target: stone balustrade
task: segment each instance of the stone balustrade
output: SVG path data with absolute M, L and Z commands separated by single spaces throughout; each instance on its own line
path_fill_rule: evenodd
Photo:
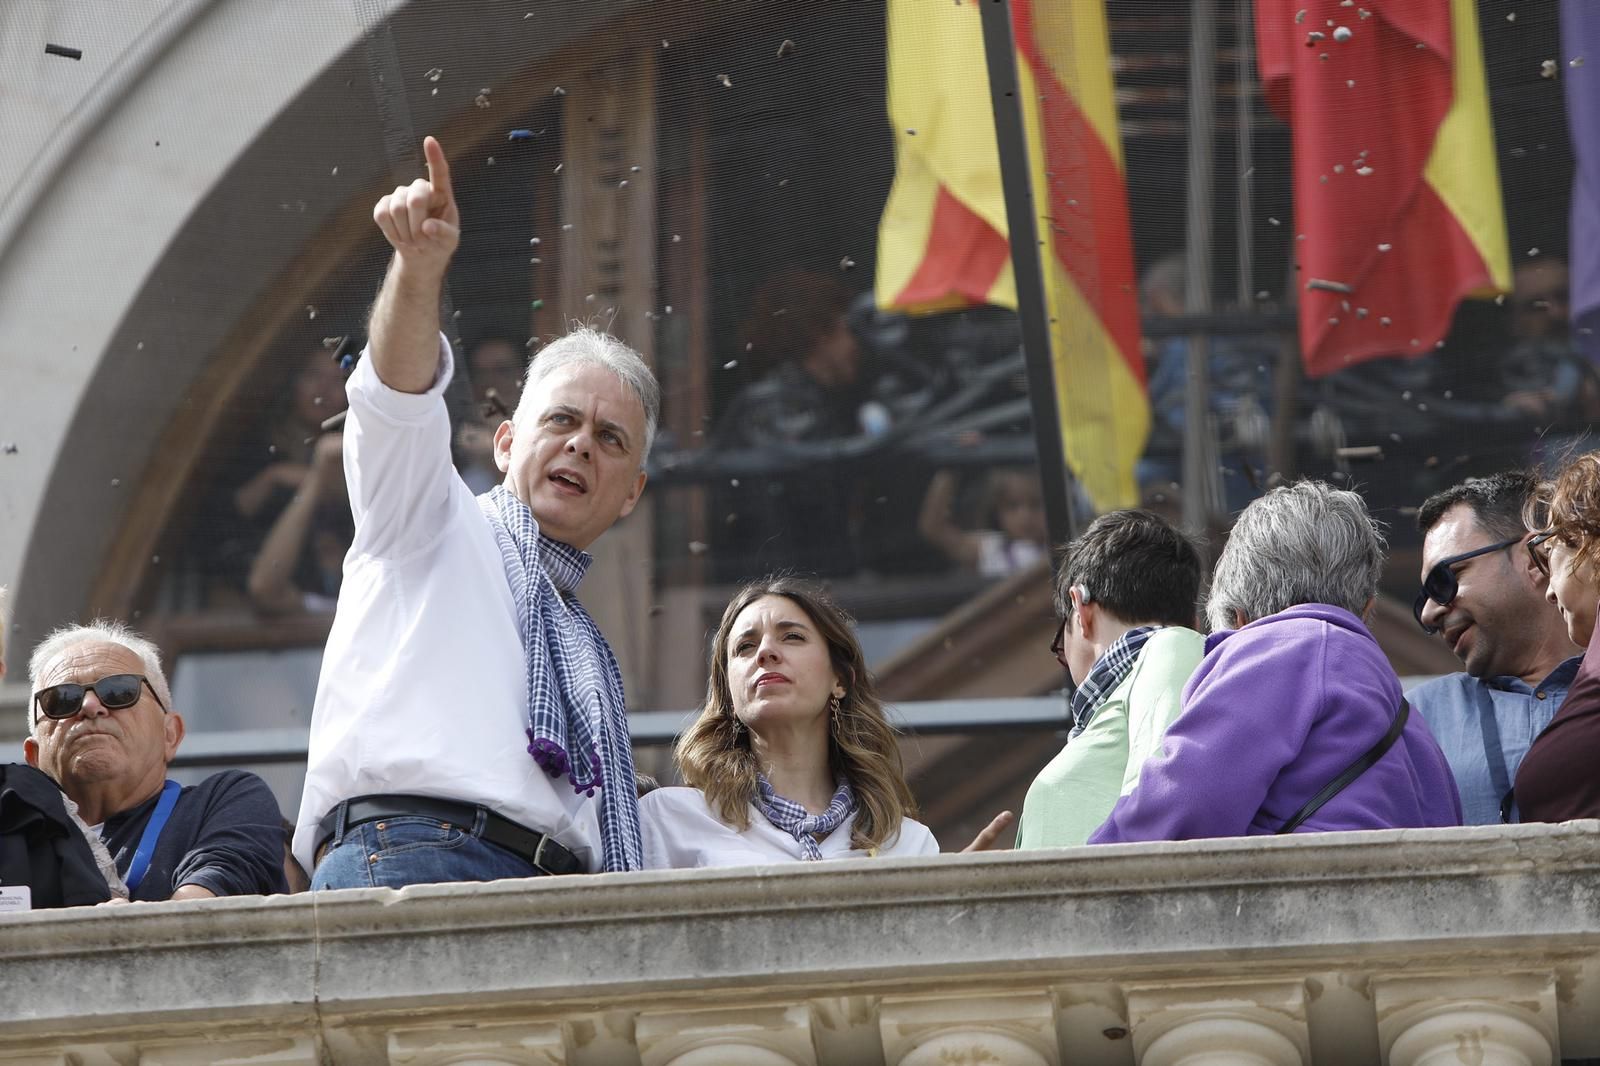
M 1535 1066 L 1600 1055 L 1600 822 L 1563 825 L 1343 834 L 525 881 L 46 912 L 0 919 L 0 1066 L 438 1066 L 467 1064 L 681 1066 L 1113 1066 L 1341 1066 Z

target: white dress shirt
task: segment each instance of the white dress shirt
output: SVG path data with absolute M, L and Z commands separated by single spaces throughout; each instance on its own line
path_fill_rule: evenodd
M 483 805 L 526 827 L 552 835 L 592 871 L 599 852 L 598 801 L 575 791 L 566 778 L 551 779 L 527 752 L 527 684 L 516 610 L 495 537 L 474 496 L 451 464 L 451 429 L 443 394 L 454 370 L 451 349 L 441 336 L 440 368 L 432 388 L 416 396 L 383 385 L 365 352 L 347 382 L 344 464 L 355 529 L 317 690 L 310 735 L 307 774 L 292 850 L 304 868 L 312 871 L 318 823 L 339 802 L 363 794 L 415 794 Z
M 757 865 L 803 860 L 802 846 L 791 834 L 772 825 L 755 806 L 748 807 L 749 827 L 741 832 L 726 824 L 709 807 L 701 790 L 685 787 L 663 787 L 646 794 L 640 801 L 645 868 L 659 869 Z M 913 819 L 903 818 L 898 835 L 871 853 L 851 846 L 853 814 L 818 844 L 823 858 L 894 857 L 935 854 L 941 851 L 930 829 Z

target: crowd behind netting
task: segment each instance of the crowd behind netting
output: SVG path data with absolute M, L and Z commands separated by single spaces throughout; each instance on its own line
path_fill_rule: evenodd
M 465 357 L 489 418 L 454 426 L 444 397 L 457 365 L 438 310 L 462 223 L 443 148 L 425 140 L 428 175 L 381 198 L 373 218 L 393 252 L 361 354 L 312 350 L 293 382 L 292 401 L 262 429 L 270 462 L 230 472 L 226 506 L 238 525 L 215 549 L 261 612 L 333 612 L 312 720 L 300 816 L 289 824 L 261 778 L 233 768 L 186 787 L 168 778 L 186 728 L 156 645 L 116 620 L 59 628 L 27 655 L 27 764 L 5 765 L 0 883 L 30 886 L 34 908 L 636 870 L 936 854 L 856 630 L 823 585 L 849 514 L 808 503 L 831 496 L 801 487 L 777 503 L 787 567 L 737 589 L 711 639 L 705 700 L 672 751 L 681 786 L 663 787 L 635 769 L 620 664 L 578 596 L 594 543 L 640 502 L 661 414 L 661 388 L 641 355 L 603 331 L 579 327 L 545 346 L 526 368 L 515 344 L 486 339 Z M 1545 464 L 1466 478 L 1414 501 L 1422 549 L 1414 622 L 1446 643 L 1463 668 L 1407 691 L 1369 628 L 1389 545 L 1361 493 L 1322 479 L 1230 483 L 1233 529 L 1219 546 L 1182 533 L 1158 490 L 1145 507 L 1104 512 L 1055 553 L 1053 642 L 1069 696 L 1069 740 L 1029 786 L 1019 817 L 1002 810 L 965 850 L 1076 845 L 1600 818 L 1600 653 L 1590 661 L 1600 594 L 1600 455 L 1572 444 Z M 855 382 L 860 353 L 847 293 L 826 277 L 790 273 L 756 295 L 751 344 L 782 354 L 774 373 L 737 396 L 717 433 L 741 446 L 828 439 L 887 412 L 832 397 Z M 983 517 L 958 522 L 956 474 L 934 474 L 915 523 L 953 564 L 990 576 L 1022 573 L 1049 555 L 1037 478 L 1005 465 L 982 472 Z M 1551 384 L 1490 395 L 1478 418 L 1593 418 L 1600 399 L 1592 372 L 1559 381 L 1528 366 L 1580 367 L 1565 339 L 1565 266 L 1547 257 L 1521 265 L 1513 314 L 1515 381 Z M 1213 409 L 1245 471 L 1261 441 L 1263 357 L 1222 337 L 1210 346 Z M 1148 352 L 1156 441 L 1183 433 L 1183 340 Z M 1182 261 L 1169 258 L 1148 271 L 1140 296 L 1153 313 L 1181 310 Z M 1144 481 L 1158 489 L 1175 475 L 1154 446 Z

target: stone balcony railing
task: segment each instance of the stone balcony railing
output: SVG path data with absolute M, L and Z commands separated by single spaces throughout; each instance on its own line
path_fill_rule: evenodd
M 199 1066 L 203 1064 L 517 1064 L 739 1066 L 1027 1064 L 1181 1066 L 1294 1064 L 1526 1066 L 1600 1055 L 1600 822 L 1260 839 L 438 886 L 47 912 L 0 919 L 0 1063 L 11 1066 Z

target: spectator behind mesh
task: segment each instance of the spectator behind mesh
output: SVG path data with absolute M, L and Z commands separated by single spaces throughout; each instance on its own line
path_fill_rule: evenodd
M 224 540 L 223 554 L 245 570 L 244 584 L 253 605 L 264 614 L 279 614 L 332 611 L 341 578 L 343 557 L 351 541 L 352 527 L 342 464 L 342 433 L 321 431 L 322 421 L 347 407 L 342 372 L 320 344 L 309 353 L 290 384 L 287 408 L 248 444 L 231 498 L 239 531 Z
M 1203 657 L 1204 638 L 1194 629 L 1201 574 L 1200 555 L 1189 538 L 1150 511 L 1122 510 L 1100 516 L 1066 548 L 1056 578 L 1057 637 L 1052 649 L 1077 686 L 1070 704 L 1074 723 L 1069 743 L 1038 776 L 1027 793 L 1017 840 L 1019 849 L 1081 845 L 1109 815 L 1117 799 L 1134 787 L 1144 761 L 1158 750 L 1163 733 L 1180 711 L 1182 690 Z
M 474 417 L 465 420 L 455 434 L 455 449 L 457 465 L 463 479 L 475 494 L 485 493 L 504 478 L 494 461 L 493 436 L 500 423 L 515 411 L 520 399 L 527 364 L 522 349 L 511 341 L 497 337 L 489 337 L 476 344 L 467 355 L 468 370 L 475 401 Z
M 1421 716 L 1407 714 L 1398 678 L 1362 619 L 1375 603 L 1386 543 L 1360 496 L 1313 480 L 1275 489 L 1244 508 L 1219 559 L 1206 609 L 1214 631 L 1206 640 L 1204 659 L 1184 690 L 1182 710 L 1163 738 L 1160 753 L 1146 761 L 1133 790 L 1119 799 L 1107 821 L 1090 838 L 1091 843 L 1258 835 L 1274 833 L 1458 825 L 1462 809 L 1447 762 Z M 1395 740 L 1369 768 L 1348 780 L 1347 773 L 1391 735 Z M 1348 784 L 1312 811 L 1307 803 L 1341 777 Z
M 1560 614 L 1547 601 L 1548 579 L 1526 542 L 1531 538 L 1522 514 L 1537 492 L 1538 480 L 1531 471 L 1521 470 L 1468 479 L 1428 498 L 1418 512 L 1418 526 L 1423 535 L 1422 586 L 1414 601 L 1414 615 L 1426 633 L 1437 633 L 1463 663 L 1466 670 L 1431 680 L 1407 694 L 1415 711 L 1425 718 L 1449 760 L 1460 791 L 1466 824 L 1497 824 L 1524 755 L 1561 706 L 1578 668 L 1579 656 Z
M 1534 739 L 1514 776 L 1514 800 L 1522 821 L 1555 822 L 1600 816 L 1600 774 L 1595 773 L 1600 757 L 1600 652 L 1596 652 L 1596 616 L 1600 598 L 1600 453 L 1592 452 L 1571 459 L 1551 484 L 1542 487 L 1526 511 L 1527 524 L 1541 531 L 1528 541 L 1535 563 L 1548 573 L 1548 598 L 1558 609 L 1573 643 L 1586 648 L 1566 697 L 1547 726 Z
M 952 470 L 938 471 L 930 483 L 919 515 L 919 528 L 925 538 L 940 549 L 952 561 L 984 577 L 1001 578 L 1028 568 L 1049 554 L 1042 492 L 1036 471 L 1020 467 L 998 467 L 985 474 L 982 515 L 977 528 L 964 528 L 952 514 L 957 484 Z
M 107 846 L 135 902 L 285 892 L 278 805 L 267 785 L 256 775 L 237 770 L 222 771 L 196 786 L 181 787 L 165 775 L 186 731 L 182 717 L 171 710 L 172 700 L 156 646 L 116 621 L 57 629 L 36 648 L 30 662 L 30 734 L 24 742 L 25 759 L 55 780 Z
M 719 421 L 715 435 L 717 447 L 732 451 L 766 450 L 778 459 L 795 444 L 821 444 L 860 435 L 858 380 L 863 352 L 846 319 L 850 295 L 832 278 L 793 269 L 773 276 L 757 290 L 741 332 L 746 359 L 775 368 L 739 393 Z M 796 471 L 758 480 L 732 495 L 733 537 L 752 555 L 745 566 L 782 566 L 825 575 L 848 574 L 856 569 L 858 473 L 835 463 L 818 462 Z

